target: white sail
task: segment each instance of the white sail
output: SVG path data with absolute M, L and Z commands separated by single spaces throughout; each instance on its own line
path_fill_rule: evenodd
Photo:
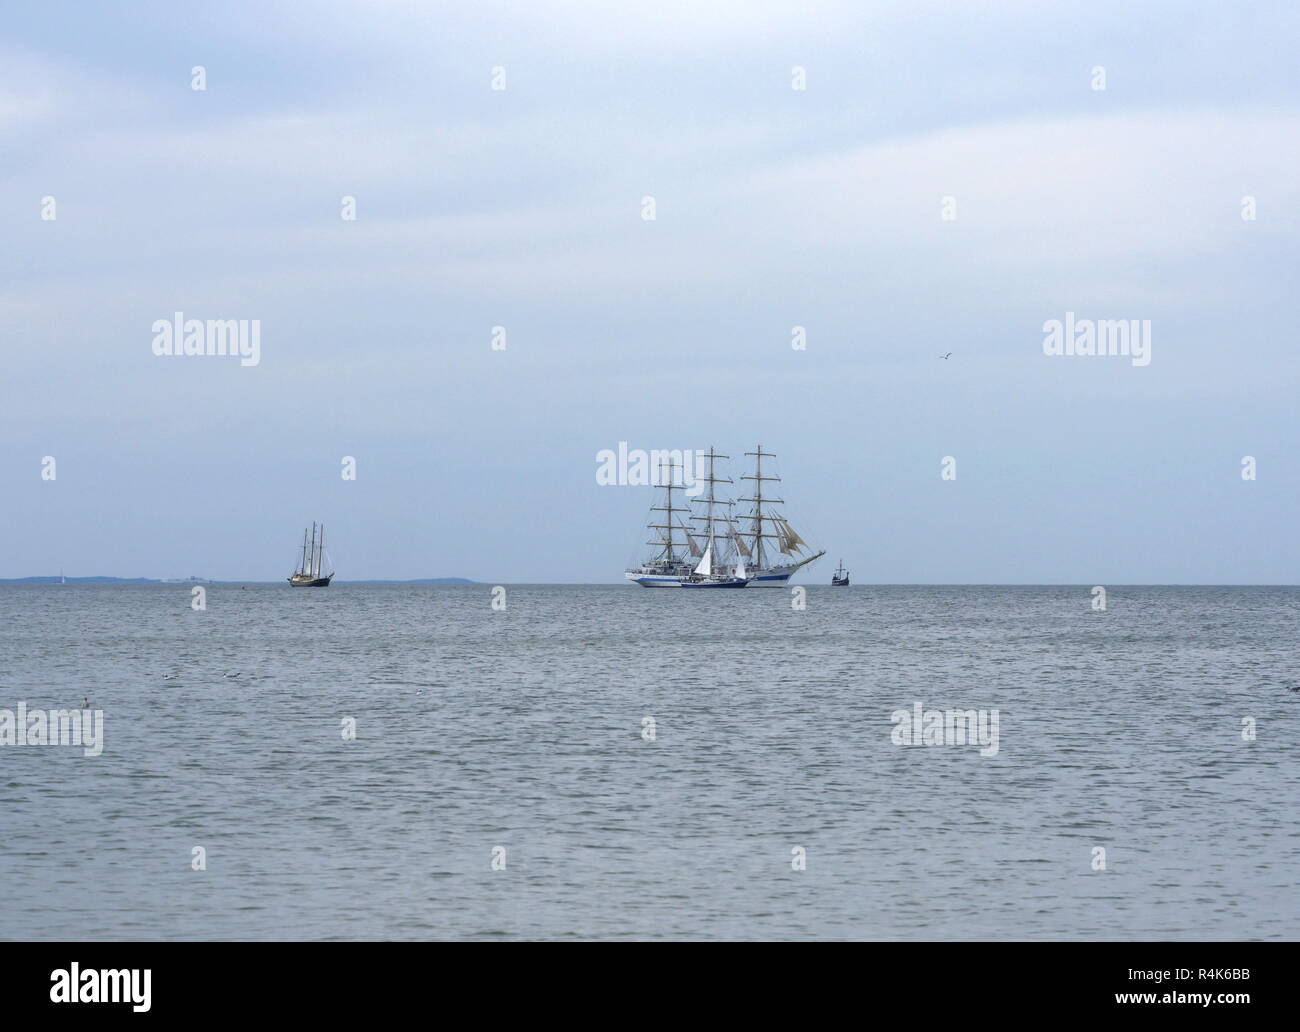
M 695 569 L 695 573 L 704 576 L 709 576 L 712 572 L 712 543 L 706 548 L 700 562 Z
M 747 574 L 743 559 L 739 558 L 738 557 L 734 575 L 737 579 L 747 579 Z

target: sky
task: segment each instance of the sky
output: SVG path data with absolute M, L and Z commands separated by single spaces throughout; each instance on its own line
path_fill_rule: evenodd
M 292 572 L 304 525 L 326 522 L 338 579 L 460 576 L 488 582 L 615 582 L 641 550 L 652 489 L 596 482 L 600 450 L 718 448 L 737 477 L 757 443 L 777 455 L 787 513 L 803 538 L 829 553 L 802 580 L 823 582 L 841 557 L 859 583 L 1300 583 L 1296 320 L 1300 193 L 1299 9 L 1293 3 L 735 3 L 335 3 L 7 3 L 0 39 L 0 578 L 51 574 L 280 580 Z M 155 321 L 258 319 L 261 359 L 154 354 Z M 1044 354 L 1046 322 L 1076 319 L 1150 321 L 1151 357 Z

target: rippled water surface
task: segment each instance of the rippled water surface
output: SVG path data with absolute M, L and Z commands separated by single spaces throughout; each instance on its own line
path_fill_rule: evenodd
M 806 611 L 793 611 L 788 590 L 689 592 L 582 586 L 508 586 L 505 612 L 491 610 L 489 587 L 335 585 L 326 590 L 210 585 L 205 613 L 190 610 L 188 586 L 0 586 L 0 708 L 74 708 L 86 698 L 105 714 L 105 751 L 94 758 L 73 747 L 0 747 L 0 937 L 12 939 L 440 939 L 445 938 L 1296 939 L 1299 782 L 1300 588 L 1109 588 L 1108 610 L 1094 613 L 1088 587 L 808 587 Z M 896 746 L 890 714 L 920 702 L 926 707 L 998 710 L 998 755 L 963 746 Z M 206 850 L 207 870 L 191 870 L 193 847 Z M 356 718 L 356 741 L 342 739 L 342 718 Z M 506 870 L 492 870 L 493 848 L 505 847 Z M 1105 848 L 1106 870 L 1093 871 L 1095 847 Z M 1243 740 L 1243 718 L 1254 718 L 1256 740 Z M 806 850 L 806 870 L 792 869 L 795 848 Z

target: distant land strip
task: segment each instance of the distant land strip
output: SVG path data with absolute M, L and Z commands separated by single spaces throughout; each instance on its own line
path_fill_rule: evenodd
M 284 581 L 232 580 L 209 580 L 201 578 L 169 579 L 145 578 L 97 577 L 66 577 L 66 584 L 106 584 L 110 583 L 125 584 L 276 584 Z M 355 584 L 474 584 L 479 582 L 463 578 L 450 577 L 446 578 L 424 578 L 404 580 L 357 579 L 353 580 L 334 579 L 336 584 L 348 583 Z M 65 579 L 57 575 L 16 578 L 0 578 L 0 583 L 61 584 Z

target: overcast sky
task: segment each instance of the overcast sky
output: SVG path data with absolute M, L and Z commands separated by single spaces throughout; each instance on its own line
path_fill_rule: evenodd
M 1300 583 L 1300 368 L 1295 334 L 1300 150 L 1295 4 L 1149 3 L 698 3 L 368 3 L 7 4 L 0 39 L 0 383 L 0 577 L 67 574 L 277 580 L 291 573 L 303 525 L 325 520 L 339 579 L 462 576 L 491 582 L 616 581 L 643 539 L 649 489 L 596 485 L 596 452 L 610 447 L 776 451 L 789 515 L 804 539 L 830 552 L 806 579 L 821 583 L 842 556 L 858 582 Z M 151 324 L 180 310 L 187 318 L 261 320 L 261 361 L 153 355 Z M 1080 318 L 1151 320 L 1152 360 L 1043 354 L 1044 322 Z M 340 478 L 342 457 L 356 457 L 357 480 Z M 943 457 L 956 458 L 957 480 L 940 479 Z M 57 480 L 42 480 L 42 457 L 55 457 Z M 1257 480 L 1242 479 L 1242 457 L 1256 458 Z M 793 326 L 806 327 L 806 350 L 791 348 Z M 506 349 L 491 348 L 492 327 L 506 327 Z

